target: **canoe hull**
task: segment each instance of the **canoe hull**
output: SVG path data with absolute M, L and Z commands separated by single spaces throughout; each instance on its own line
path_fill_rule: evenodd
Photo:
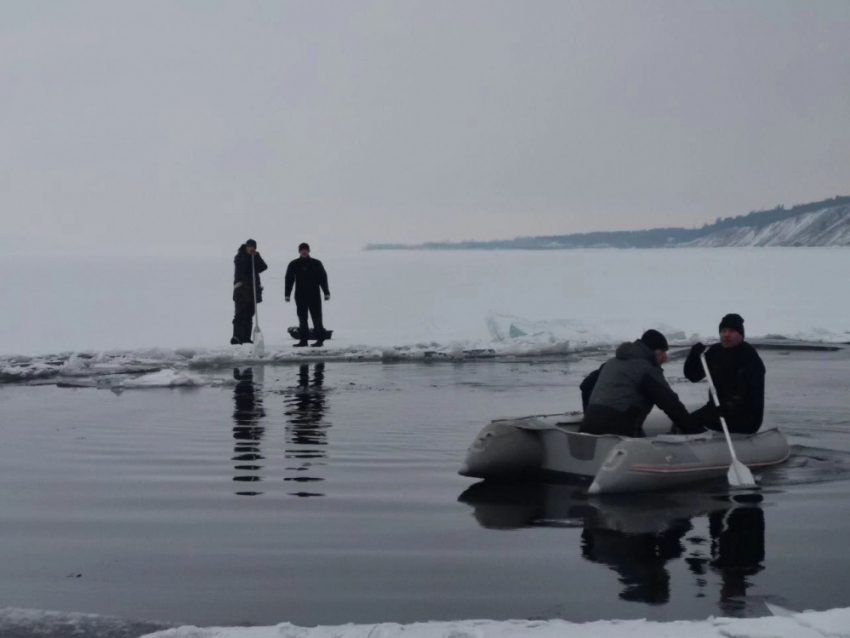
M 590 484 L 589 492 L 595 494 L 658 491 L 725 476 L 731 463 L 731 456 L 723 434 L 714 432 L 691 436 L 657 434 L 646 438 L 629 438 L 605 435 L 601 436 L 579 433 L 580 415 L 560 415 L 553 417 L 532 417 L 491 423 L 482 430 L 469 449 L 460 473 L 465 476 L 493 480 L 531 480 L 581 482 Z M 788 440 L 778 428 L 767 426 L 755 435 L 732 435 L 737 455 L 744 464 L 755 470 L 784 462 L 789 456 Z M 647 433 L 669 431 L 669 424 L 661 414 L 647 421 Z

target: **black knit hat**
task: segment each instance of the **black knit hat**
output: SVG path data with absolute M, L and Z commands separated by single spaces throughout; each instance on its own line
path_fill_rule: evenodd
M 645 332 L 639 340 L 654 351 L 659 350 L 667 351 L 669 347 L 666 337 L 658 331 L 653 329 L 650 329 Z
M 299 245 L 298 251 L 300 252 L 304 250 L 310 251 L 310 245 L 305 242 Z
M 745 335 L 744 320 L 740 315 L 733 313 L 725 315 L 719 324 L 719 331 L 721 331 L 725 328 L 733 329 L 739 333 L 743 338 Z
M 256 248 L 257 247 L 257 243 L 254 239 L 250 239 L 245 242 L 245 246 L 248 247 L 252 247 Z

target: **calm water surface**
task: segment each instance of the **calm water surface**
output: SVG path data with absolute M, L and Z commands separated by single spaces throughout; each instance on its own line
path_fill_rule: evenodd
M 850 605 L 850 558 L 846 537 L 850 524 L 850 366 L 846 353 L 768 353 L 770 413 L 791 436 L 795 454 L 787 465 L 765 476 L 765 488 L 754 498 L 731 497 L 716 485 L 685 493 L 589 500 L 567 486 L 490 487 L 456 475 L 466 447 L 483 424 L 493 417 L 562 411 L 579 406 L 578 383 L 596 361 L 481 362 L 462 364 L 333 364 L 224 370 L 211 375 L 217 387 L 115 392 L 105 390 L 0 386 L 0 468 L 0 606 L 97 613 L 198 624 L 270 624 L 286 620 L 299 624 L 463 619 L 558 618 L 580 621 L 607 618 L 673 619 L 766 614 L 765 599 L 796 609 Z M 702 400 L 705 387 L 684 384 L 676 362 L 667 371 L 684 398 Z

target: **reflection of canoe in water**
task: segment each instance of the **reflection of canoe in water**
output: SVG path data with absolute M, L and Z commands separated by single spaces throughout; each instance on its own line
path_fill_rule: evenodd
M 716 432 L 688 436 L 661 434 L 670 430 L 671 424 L 665 415 L 656 411 L 652 413 L 645 424 L 646 438 L 631 438 L 609 435 L 595 435 L 578 433 L 582 414 L 555 415 L 495 421 L 484 427 L 468 450 L 460 475 L 495 480 L 577 480 L 590 484 L 589 493 L 609 493 L 658 491 L 696 482 L 725 477 L 732 460 L 724 436 Z M 755 435 L 732 435 L 738 459 L 753 470 L 783 463 L 789 456 L 788 440 L 778 428 L 767 424 Z
M 621 496 L 612 495 L 603 499 L 588 496 L 582 489 L 572 485 L 533 483 L 502 483 L 483 481 L 471 486 L 458 497 L 458 501 L 471 507 L 476 521 L 483 527 L 490 529 L 516 529 L 532 527 L 585 528 L 602 529 L 629 534 L 661 533 L 670 528 L 671 523 L 741 507 L 758 507 L 763 501 L 761 494 L 741 493 L 732 495 L 715 493 L 686 492 Z
M 761 508 L 762 494 L 748 492 L 731 495 L 688 492 L 619 496 L 613 495 L 604 498 L 588 497 L 583 490 L 574 486 L 533 483 L 499 483 L 484 481 L 471 486 L 457 500 L 471 507 L 476 521 L 484 528 L 500 530 L 541 527 L 581 529 L 580 549 L 584 559 L 616 571 L 622 586 L 618 597 L 623 600 L 656 605 L 670 602 L 671 580 L 667 563 L 685 559 L 689 571 L 695 575 L 698 591 L 710 586 L 705 574 L 712 572 L 720 575 L 720 607 L 727 615 L 738 615 L 751 604 L 746 598 L 750 579 L 762 570 L 765 558 L 765 518 Z M 707 517 L 710 540 L 694 529 L 693 520 Z M 763 602 L 754 600 L 756 613 L 764 613 Z

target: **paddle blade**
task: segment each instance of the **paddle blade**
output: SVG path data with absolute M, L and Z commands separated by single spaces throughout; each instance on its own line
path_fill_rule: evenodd
M 255 356 L 260 357 L 264 356 L 265 352 L 265 347 L 263 334 L 258 326 L 254 329 L 253 339 Z
M 751 488 L 758 487 L 750 470 L 744 464 L 739 461 L 735 460 L 730 467 L 727 476 L 730 486 L 738 488 Z
M 796 612 L 790 610 L 780 606 L 776 604 L 765 601 L 765 604 L 770 612 L 775 616 L 782 617 L 792 617 L 796 615 Z

